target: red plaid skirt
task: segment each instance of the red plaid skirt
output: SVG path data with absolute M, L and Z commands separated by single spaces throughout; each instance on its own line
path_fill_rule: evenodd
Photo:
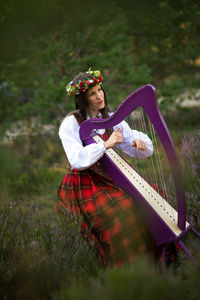
M 125 263 L 133 260 L 136 254 L 147 252 L 153 254 L 156 248 L 154 241 L 148 232 L 138 211 L 134 202 L 134 199 L 127 194 L 120 188 L 115 185 L 111 180 L 100 175 L 90 169 L 80 171 L 75 169 L 71 169 L 62 182 L 57 192 L 58 197 L 55 208 L 58 213 L 63 208 L 70 213 L 80 214 L 83 216 L 82 229 L 83 233 L 89 232 L 89 238 L 94 240 L 100 262 L 105 266 L 109 265 L 113 266 L 115 265 L 119 266 Z

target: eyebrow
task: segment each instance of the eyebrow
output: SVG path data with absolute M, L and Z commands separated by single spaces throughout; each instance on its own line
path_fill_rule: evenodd
M 89 92 L 88 90 L 88 96 L 89 96 L 96 92 L 97 91 L 91 91 Z M 98 90 L 100 88 L 101 89 L 103 88 L 99 85 Z

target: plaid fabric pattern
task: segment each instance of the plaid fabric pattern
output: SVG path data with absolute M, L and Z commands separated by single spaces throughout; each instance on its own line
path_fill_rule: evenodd
M 98 258 L 104 266 L 110 265 L 112 266 L 116 265 L 119 266 L 127 262 L 132 261 L 137 253 L 142 253 L 147 252 L 153 253 L 156 247 L 150 235 L 144 225 L 140 215 L 138 212 L 133 199 L 120 188 L 114 185 L 111 180 L 100 175 L 89 169 L 81 171 L 75 169 L 71 169 L 62 182 L 57 192 L 58 197 L 55 208 L 58 213 L 60 209 L 64 208 L 70 213 L 80 214 L 83 216 L 82 229 L 83 234 L 89 233 L 88 238 L 94 240 L 97 251 Z

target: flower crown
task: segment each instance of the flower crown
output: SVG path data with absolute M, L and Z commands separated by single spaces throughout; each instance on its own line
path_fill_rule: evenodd
M 71 95 L 73 92 L 76 96 L 77 95 L 81 93 L 86 91 L 89 87 L 89 86 L 93 86 L 97 84 L 102 82 L 103 78 L 100 71 L 98 70 L 93 71 L 90 69 L 85 73 L 88 73 L 93 76 L 92 78 L 85 80 L 79 80 L 79 82 L 75 84 L 73 84 L 73 81 L 69 82 L 66 88 L 67 95 Z

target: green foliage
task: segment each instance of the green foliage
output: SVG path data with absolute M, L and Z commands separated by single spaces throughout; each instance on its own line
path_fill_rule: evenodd
M 173 130 L 179 128 L 181 129 L 180 134 L 185 130 L 189 131 L 193 131 L 199 128 L 199 123 L 200 107 L 196 106 L 192 107 L 179 107 L 178 109 L 174 109 L 174 105 L 171 110 L 170 107 L 166 108 L 161 103 L 161 107 L 164 118 L 169 128 L 169 129 Z
M 150 70 L 147 65 L 142 64 L 138 67 L 135 66 L 133 51 L 133 39 L 127 36 L 127 30 L 128 30 L 126 18 L 123 14 L 117 16 L 105 24 L 99 25 L 98 32 L 98 36 L 96 33 L 97 29 L 95 25 L 90 26 L 88 31 L 78 31 L 73 34 L 65 29 L 60 29 L 51 34 L 38 38 L 34 45 L 34 52 L 30 52 L 29 59 L 25 58 L 18 59 L 15 63 L 9 65 L 4 75 L 14 99 L 15 108 L 12 112 L 13 119 L 22 119 L 34 116 L 40 117 L 42 121 L 49 123 L 61 116 L 65 116 L 67 112 L 71 111 L 74 107 L 73 98 L 66 97 L 66 104 L 64 95 L 66 85 L 78 71 L 86 71 L 90 66 L 94 69 L 101 69 L 105 80 L 105 86 L 110 96 L 111 105 L 116 107 L 127 94 L 127 90 L 133 91 L 139 85 L 147 83 L 151 80 L 150 74 Z M 9 116 L 7 113 L 7 106 L 9 102 L 4 101 L 5 106 L 4 110 L 5 120 L 9 120 Z M 4 99 L 9 98 L 4 91 Z
M 169 106 L 173 105 L 173 108 L 179 105 L 174 104 L 177 98 L 184 89 L 183 82 L 182 82 L 178 80 L 170 80 L 170 81 L 166 83 L 162 89 L 158 91 L 158 96 L 161 100 L 162 99 L 159 105 L 159 106 L 161 110 L 163 109 L 165 113 L 172 107 Z
M 132 26 L 132 33 L 136 39 L 136 46 L 135 51 L 139 59 L 139 63 L 143 62 L 149 65 L 153 72 L 154 76 L 159 82 L 163 79 L 171 75 L 172 73 L 182 75 L 183 70 L 192 72 L 189 74 L 193 77 L 192 70 L 196 71 L 195 61 L 199 56 L 198 49 L 200 41 L 198 36 L 199 26 L 197 25 L 199 22 L 200 8 L 199 4 L 195 1 L 180 0 L 176 1 L 148 1 L 143 0 L 138 2 L 126 0 L 124 4 L 126 4 L 129 17 L 129 21 Z
M 165 274 L 163 274 L 156 270 L 154 266 L 148 261 L 146 257 L 139 257 L 128 267 L 109 269 L 104 273 L 102 277 L 97 280 L 91 280 L 88 286 L 87 285 L 83 285 L 78 288 L 75 285 L 65 290 L 61 290 L 59 299 L 71 299 L 75 300 L 82 299 L 80 300 L 93 299 L 118 300 L 127 299 L 125 300 L 134 299 L 180 299 L 184 298 L 186 293 L 189 299 L 197 299 L 200 291 L 199 285 L 197 284 L 198 272 L 194 267 L 188 266 L 184 269 L 186 276 L 182 278 L 180 273 L 175 275 L 172 269 L 167 270 Z
M 30 208 L 19 208 L 16 203 L 11 201 L 0 208 L 0 293 L 1 299 L 15 298 L 16 299 L 26 299 L 28 294 L 30 299 L 46 299 L 50 297 L 52 293 L 59 289 L 63 285 L 68 286 L 73 282 L 86 282 L 88 277 L 95 277 L 98 273 L 98 266 L 93 248 L 83 239 L 80 230 L 81 217 L 77 216 L 69 216 L 64 212 L 63 216 L 60 220 L 55 216 L 51 218 L 45 218 L 36 211 Z
M 14 121 L 15 119 L 12 113 L 14 111 L 15 111 L 17 103 L 15 101 L 14 95 L 11 88 L 8 83 L 9 82 L 3 82 L 0 87 L 0 100 L 1 98 L 0 105 L 0 119 L 2 124 L 5 121 Z
M 13 199 L 20 198 L 25 195 L 30 195 L 30 199 L 33 195 L 37 195 L 45 192 L 49 190 L 53 192 L 56 198 L 56 190 L 62 179 L 66 173 L 67 170 L 63 162 L 63 168 L 59 167 L 54 167 L 53 164 L 56 158 L 56 164 L 64 158 L 59 159 L 59 150 L 52 146 L 52 141 L 43 139 L 37 139 L 37 147 L 33 147 L 32 151 L 32 155 L 27 160 L 27 157 L 22 157 L 21 154 L 24 148 L 25 142 L 21 142 L 19 146 L 16 142 L 13 149 L 8 147 L 2 146 L 0 148 L 1 155 L 0 156 L 0 182 L 1 192 L 4 193 L 9 194 Z M 34 145 L 36 145 L 36 139 L 34 139 Z M 5 200 L 1 198 L 1 202 L 5 202 Z M 38 143 L 40 143 L 40 147 L 38 150 Z
M 199 165 L 200 158 L 200 154 L 199 150 L 200 146 L 200 130 L 193 135 L 187 135 L 182 138 L 182 148 L 181 155 L 182 163 L 184 167 L 184 176 L 186 184 L 185 185 L 186 189 L 187 211 L 189 220 L 196 226 L 197 230 L 200 230 L 200 173 L 200 163 Z
M 162 105 L 166 110 L 174 100 L 186 87 L 196 86 L 199 79 L 199 40 L 198 35 L 199 5 L 195 2 L 179 0 L 175 2 L 169 1 L 133 1 L 125 0 L 122 7 L 121 1 L 102 1 L 101 4 L 88 0 L 82 5 L 81 1 L 77 0 L 76 7 L 82 8 L 74 10 L 74 1 L 55 1 L 43 2 L 35 0 L 29 7 L 22 5 L 23 0 L 16 5 L 12 0 L 2 6 L 0 24 L 3 28 L 2 33 L 4 59 L 0 60 L 2 72 L 0 77 L 1 116 L 1 122 L 14 121 L 18 119 L 29 119 L 34 116 L 40 117 L 41 122 L 50 123 L 64 116 L 74 108 L 73 99 L 65 96 L 65 86 L 79 70 L 86 70 L 90 67 L 102 70 L 104 78 L 104 84 L 107 91 L 112 109 L 116 108 L 123 99 L 136 88 L 147 83 L 153 82 L 163 100 Z M 16 51 L 11 55 L 7 48 L 13 49 L 16 45 Z M 12 39 L 5 39 L 8 32 Z M 5 59 L 7 53 L 9 64 Z M 15 33 L 11 35 L 9 30 Z M 1 87 L 7 85 L 6 89 Z
M 92 24 L 87 32 L 78 31 L 72 35 L 66 30 L 59 31 L 54 34 L 49 36 L 47 40 L 42 39 L 38 46 L 38 51 L 39 63 L 42 75 L 39 88 L 35 91 L 35 98 L 37 103 L 40 103 L 41 110 L 45 108 L 46 112 L 52 110 L 56 115 L 56 109 L 59 114 L 62 110 L 66 113 L 74 108 L 73 97 L 66 97 L 67 105 L 64 110 L 63 101 L 64 103 L 64 89 L 67 83 L 72 80 L 73 76 L 80 71 L 86 71 L 91 66 L 93 70 L 100 69 L 104 77 L 105 86 L 109 96 L 111 105 L 117 106 L 127 94 L 127 89 L 134 90 L 140 84 L 150 82 L 150 70 L 145 64 L 137 68 L 134 63 L 134 56 L 131 51 L 133 47 L 133 42 L 131 37 L 127 37 L 127 24 L 124 14 L 117 16 L 104 25 L 99 26 L 98 31 L 96 35 L 97 28 Z
M 0 176 L 5 177 L 10 177 L 10 178 L 15 176 L 14 172 L 19 173 L 22 171 L 22 167 L 19 160 L 14 154 L 14 153 L 10 148 L 6 147 L 1 147 L 0 164 Z

